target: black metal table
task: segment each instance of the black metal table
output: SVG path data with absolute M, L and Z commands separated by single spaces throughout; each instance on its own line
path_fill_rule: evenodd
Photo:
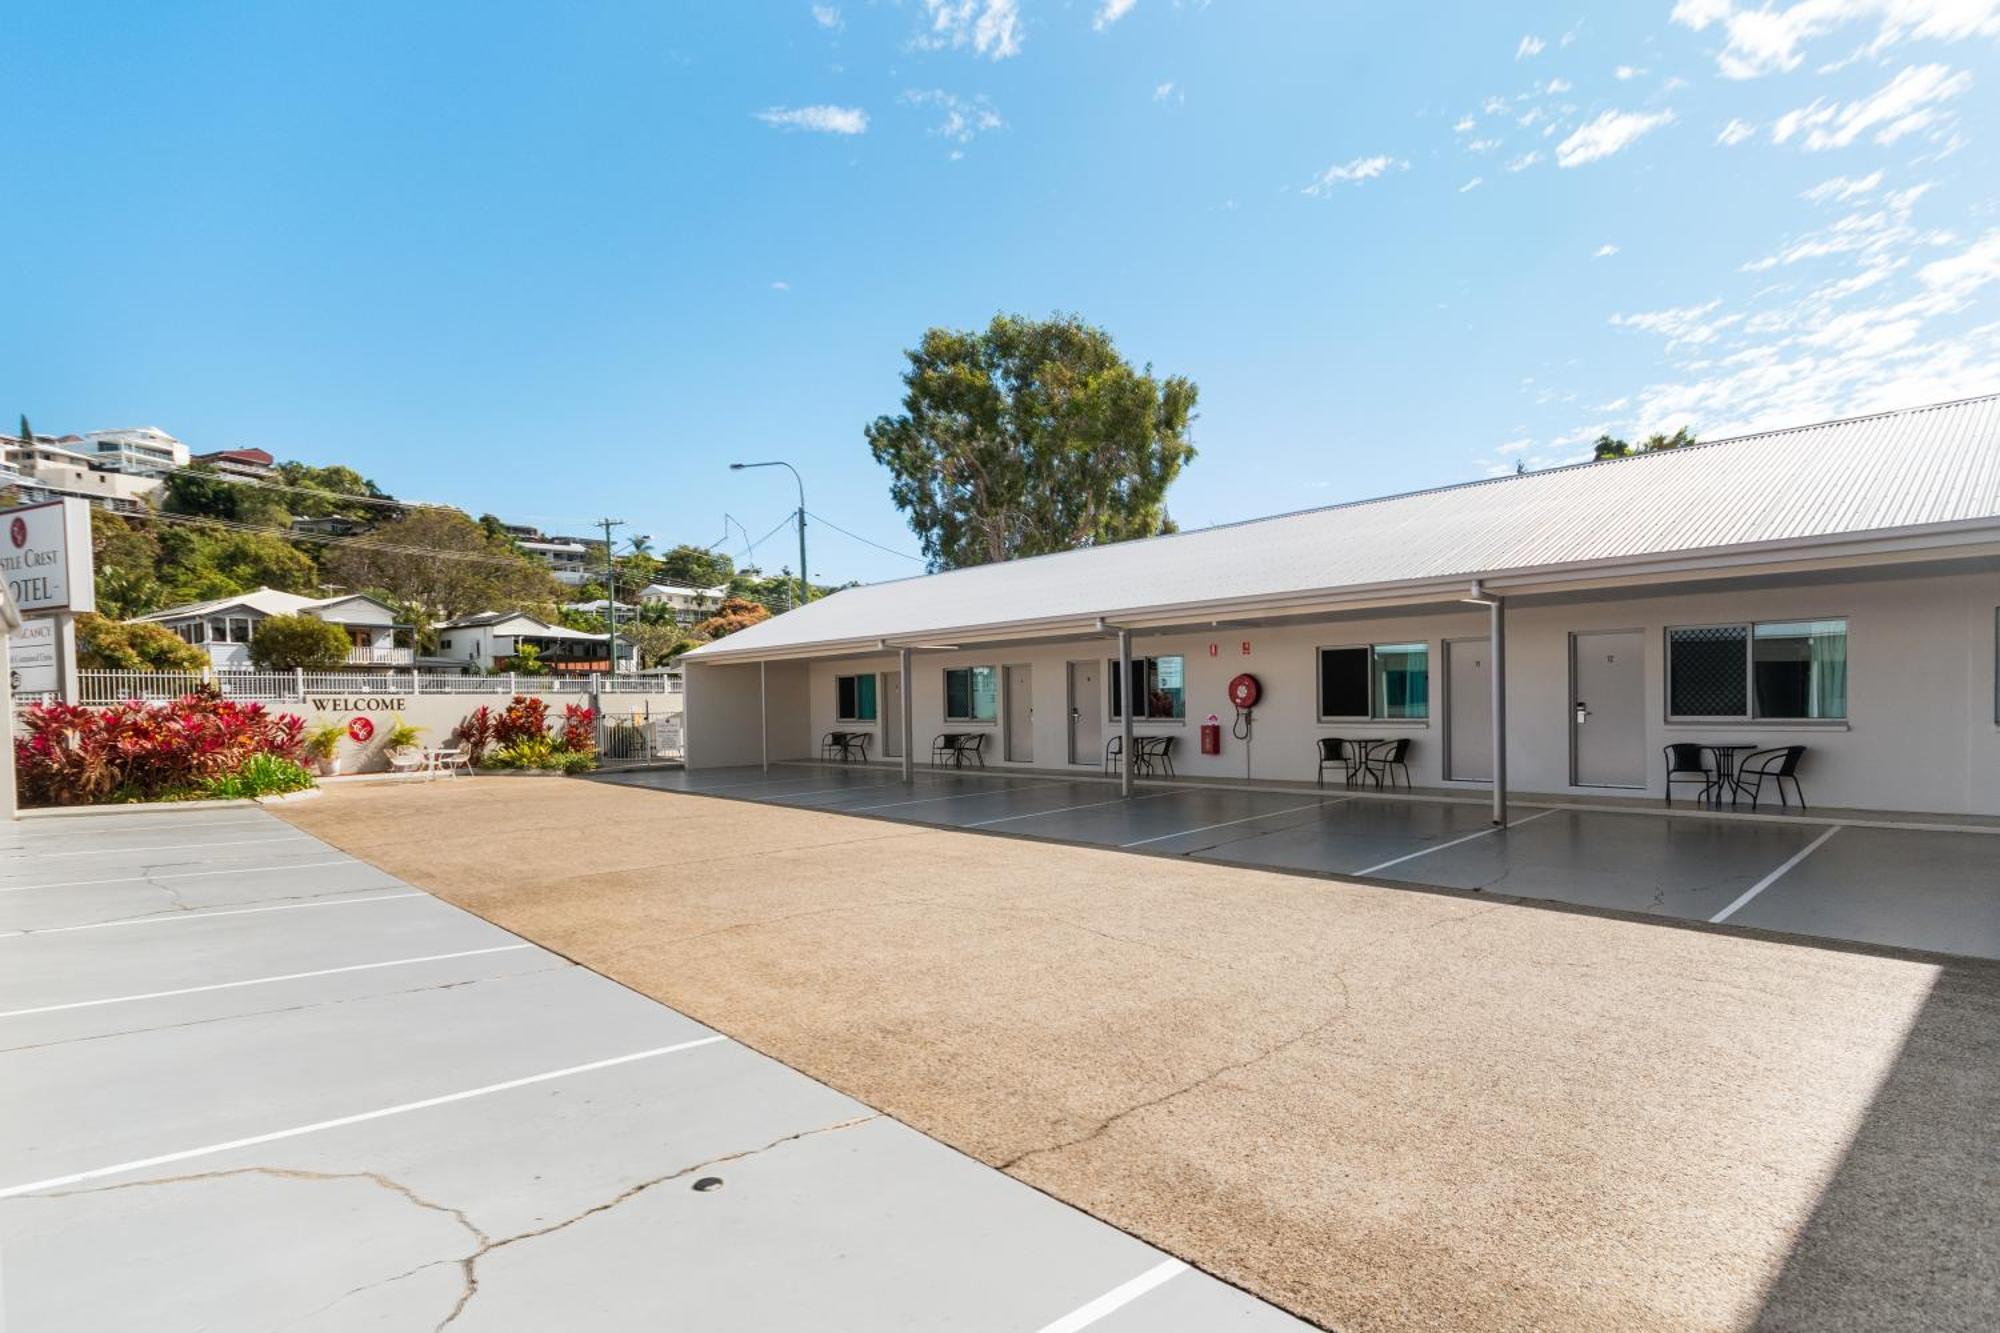
M 1739 753 L 1754 751 L 1762 747 L 1757 743 L 1749 742 L 1731 742 L 1718 744 L 1704 744 L 1700 747 L 1715 757 L 1715 776 L 1713 782 L 1711 804 L 1719 807 L 1724 787 L 1729 790 L 1732 805 L 1736 804 L 1742 788 L 1735 775 L 1736 757 Z

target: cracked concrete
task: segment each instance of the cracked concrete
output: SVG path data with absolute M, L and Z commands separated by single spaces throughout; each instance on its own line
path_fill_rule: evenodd
M 841 814 L 589 785 L 472 782 L 393 792 L 342 791 L 284 818 L 717 1028 L 1046 1191 L 1330 1328 L 1738 1329 L 1755 1323 L 1827 1191 L 1856 1169 L 1851 1143 L 1874 1145 L 1869 1177 L 1921 1183 L 1926 1227 L 1883 1217 L 1871 1263 L 1936 1272 L 1935 1250 L 2000 1230 L 1999 1204 L 1980 1190 L 1999 1069 L 1990 1028 L 2000 967 L 1925 961 L 1148 856 L 920 828 L 872 839 Z M 1903 1322 L 1967 1323 L 1988 1299 L 1980 1264 L 1966 1261 L 1906 1300 Z M 1833 1303 L 1816 1328 L 1880 1327 L 1872 1299 L 1858 1290 Z M 585 844 L 549 832 L 586 824 L 603 835 Z M 718 875 L 702 850 L 738 848 Z M 1877 1103 L 1884 1080 L 1913 1092 Z

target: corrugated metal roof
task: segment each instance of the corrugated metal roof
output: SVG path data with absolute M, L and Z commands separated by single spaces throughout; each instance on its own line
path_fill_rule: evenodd
M 696 650 L 696 656 L 755 656 L 883 638 L 947 637 L 959 629 L 1133 613 L 1169 605 L 1255 600 L 1604 562 L 1667 557 L 2000 518 L 2000 394 L 1294 513 L 1206 529 L 847 589 Z

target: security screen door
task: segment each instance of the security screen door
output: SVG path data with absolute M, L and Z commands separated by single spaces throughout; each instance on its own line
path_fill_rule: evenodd
M 1014 762 L 1028 762 L 1033 760 L 1033 711 L 1032 668 L 1027 665 L 1009 665 L 1004 668 L 1004 703 L 1006 722 L 1005 759 Z
M 1098 680 L 1099 668 L 1095 660 L 1072 661 L 1067 664 L 1067 694 L 1069 710 L 1068 741 L 1068 761 L 1072 764 L 1101 764 L 1101 695 Z
M 881 709 L 882 753 L 884 757 L 900 757 L 903 753 L 902 734 L 902 684 L 900 672 L 886 672 L 881 674 Z
M 1643 657 L 1644 634 L 1640 631 L 1572 633 L 1572 748 L 1574 785 L 1615 788 L 1645 788 L 1647 779 Z
M 1445 776 L 1452 781 L 1492 781 L 1492 759 L 1491 664 L 1487 638 L 1447 640 L 1445 644 L 1448 690 L 1447 702 L 1448 739 Z

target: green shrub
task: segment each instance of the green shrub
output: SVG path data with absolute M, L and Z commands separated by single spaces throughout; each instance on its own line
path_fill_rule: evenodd
M 222 799 L 241 799 L 288 793 L 313 787 L 315 783 L 311 773 L 294 761 L 270 754 L 256 754 L 233 772 L 211 778 L 198 794 L 201 798 Z
M 385 751 L 393 751 L 420 746 L 423 729 L 402 721 L 396 721 L 390 728 L 383 743 Z
M 569 774 L 587 771 L 596 765 L 596 757 L 593 753 L 568 750 L 555 737 L 545 736 L 527 738 L 490 752 L 482 763 L 483 767 L 513 770 L 554 770 Z
M 206 668 L 210 659 L 205 651 L 182 640 L 178 635 L 158 624 L 117 621 L 86 612 L 76 618 L 75 627 L 79 665 L 87 669 L 145 670 L 197 672 Z
M 251 659 L 258 669 L 266 671 L 301 669 L 310 670 L 329 670 L 346 665 L 353 644 L 347 630 L 308 614 L 268 616 L 254 627 L 250 647 Z
M 338 722 L 327 722 L 307 729 L 302 745 L 302 752 L 306 758 L 321 762 L 331 761 L 336 754 L 339 743 L 346 735 L 346 728 Z

